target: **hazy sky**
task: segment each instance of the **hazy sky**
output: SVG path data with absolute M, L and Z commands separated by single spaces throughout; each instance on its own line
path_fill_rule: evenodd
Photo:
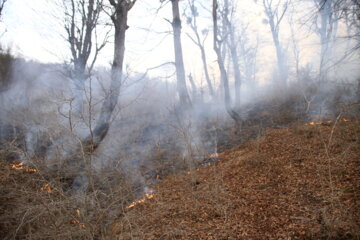
M 64 38 L 63 19 L 63 11 L 54 3 L 62 1 L 56 0 L 9 0 L 6 5 L 2 23 L 0 23 L 1 42 L 12 48 L 14 52 L 28 59 L 33 59 L 45 62 L 60 62 L 69 61 L 70 57 L 67 43 Z M 156 0 L 138 0 L 129 15 L 126 48 L 126 57 L 125 61 L 131 70 L 141 72 L 165 62 L 174 61 L 173 46 L 173 41 L 170 33 L 172 29 L 166 19 L 171 20 L 171 7 L 169 3 L 159 11 L 160 2 Z M 237 18 L 243 22 L 249 24 L 248 34 L 253 42 L 258 37 L 260 41 L 258 64 L 263 66 L 259 74 L 263 78 L 267 78 L 276 60 L 275 53 L 268 25 L 263 23 L 264 16 L 261 1 L 247 0 L 235 1 L 237 5 Z M 310 27 L 306 20 L 313 14 L 309 7 L 309 2 L 297 1 L 297 7 L 300 11 L 298 16 L 305 24 L 297 24 L 295 31 L 297 35 L 297 39 L 301 40 L 302 64 L 304 65 L 318 57 L 319 48 L 317 35 L 310 34 Z M 183 48 L 187 74 L 191 72 L 195 75 L 201 75 L 201 62 L 199 51 L 186 35 L 190 30 L 183 17 Z M 287 17 L 281 27 L 281 37 L 283 41 L 283 45 L 288 51 L 289 64 L 291 60 L 291 41 L 289 37 L 290 30 Z M 113 47 L 111 42 L 102 52 L 98 59 L 98 65 L 109 66 L 113 55 Z M 199 19 L 199 29 L 212 27 L 211 13 L 202 10 L 201 15 L 206 17 Z M 212 37 L 210 32 L 207 43 L 209 63 L 210 67 L 214 66 L 214 72 L 216 72 L 215 57 L 212 47 Z M 162 75 L 171 75 L 174 71 L 173 67 L 169 66 L 151 73 Z M 210 9 L 211 1 L 207 0 L 199 1 Z M 180 5 L 185 6 L 185 2 L 181 0 Z
M 13 51 L 28 59 L 35 59 L 44 62 L 62 62 L 70 59 L 68 46 L 64 38 L 64 30 L 62 24 L 63 14 L 62 10 L 54 3 L 58 1 L 46 0 L 9 0 L 5 9 L 3 22 L 0 28 L 0 33 L 4 33 L 0 40 L 13 49 Z M 133 69 L 137 71 L 156 66 L 165 62 L 173 61 L 173 43 L 172 36 L 169 34 L 172 28 L 166 19 L 171 20 L 171 4 L 166 4 L 159 12 L 160 1 L 156 0 L 138 0 L 129 14 L 129 24 L 130 28 L 127 32 L 126 55 L 126 62 Z M 185 61 L 189 72 L 201 65 L 199 56 L 195 57 L 198 53 L 198 49 L 192 44 L 186 34 L 189 30 L 183 18 L 183 46 Z M 98 64 L 108 66 L 112 59 L 113 51 L 112 43 L 108 45 L 102 52 L 98 60 Z M 199 28 L 211 28 L 211 13 L 204 10 L 202 15 L 207 15 L 207 19 L 199 19 Z M 207 43 L 209 57 L 215 60 L 215 56 L 212 50 L 212 37 L 210 32 Z M 202 1 L 203 4 L 207 4 L 210 9 L 211 1 Z M 172 67 L 168 66 L 169 74 L 171 74 Z M 246 0 L 247 4 L 251 3 L 255 6 L 254 2 Z M 180 6 L 185 6 L 185 2 L 181 2 Z M 261 12 L 261 8 L 256 11 Z M 262 23 L 259 19 L 258 23 Z

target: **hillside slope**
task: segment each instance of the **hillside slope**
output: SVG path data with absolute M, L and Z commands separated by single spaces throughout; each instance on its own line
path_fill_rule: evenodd
M 213 165 L 186 173 L 182 173 L 169 177 L 157 186 L 155 196 L 129 209 L 122 218 L 112 225 L 109 230 L 112 239 L 314 239 L 360 239 L 360 127 L 358 121 L 350 121 L 342 119 L 336 122 L 299 126 L 286 129 L 269 130 L 259 139 L 220 154 L 220 161 Z

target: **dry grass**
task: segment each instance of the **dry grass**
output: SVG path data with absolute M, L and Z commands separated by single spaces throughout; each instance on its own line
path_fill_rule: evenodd
M 68 179 L 64 179 L 50 172 L 45 172 L 39 168 L 27 167 L 16 169 L 12 168 L 12 164 L 2 157 L 0 163 L 1 168 L 0 181 L 0 235 L 2 239 L 106 239 L 106 230 L 113 221 L 124 214 L 126 207 L 135 197 L 132 184 L 125 179 L 122 172 L 112 169 L 104 169 L 103 172 L 94 173 L 91 175 L 87 175 L 90 183 L 87 191 L 76 193 L 72 192 L 67 183 Z
M 184 173 L 169 177 L 158 185 L 156 197 L 137 206 L 128 213 L 126 221 L 122 218 L 111 228 L 116 239 L 142 239 L 359 239 L 360 213 L 360 161 L 360 129 L 358 121 L 350 122 L 340 121 L 336 123 L 311 126 L 299 126 L 292 128 L 267 131 L 263 138 L 222 153 L 220 162 L 189 174 Z
M 311 111 L 311 106 L 302 100 L 302 95 L 289 98 L 274 98 L 271 103 L 255 105 L 248 115 L 249 121 L 244 124 L 243 129 L 235 134 L 217 129 L 217 134 L 221 139 L 222 149 L 232 148 L 221 153 L 221 161 L 201 169 L 195 169 L 197 165 L 188 166 L 177 148 L 170 144 L 167 149 L 160 145 L 152 155 L 146 156 L 153 161 L 151 166 L 145 166 L 142 172 L 162 181 L 156 187 L 156 197 L 130 208 L 126 207 L 137 198 L 136 188 L 122 171 L 109 168 L 95 173 L 91 168 L 91 157 L 84 154 L 77 158 L 80 166 L 65 162 L 54 171 L 49 171 L 39 159 L 32 159 L 31 170 L 11 168 L 12 153 L 22 146 L 3 145 L 0 157 L 0 238 L 5 239 L 359 239 L 360 213 L 360 161 L 360 130 L 359 121 L 354 119 L 350 122 L 342 121 L 340 116 L 336 123 L 326 123 L 313 126 L 303 125 L 307 117 L 306 110 Z M 79 169 L 89 182 L 86 192 L 72 193 L 71 186 L 75 177 L 79 175 Z M 190 157 L 192 152 L 192 137 L 176 136 L 173 141 L 187 144 Z M 352 117 L 358 114 L 359 105 L 354 104 L 344 117 Z M 283 129 L 264 130 L 272 126 Z M 178 172 L 185 169 L 193 169 L 188 172 Z M 343 112 L 344 108 L 340 106 L 337 111 Z M 184 128 L 181 133 L 190 131 Z
M 360 178 L 359 174 L 360 166 L 360 129 L 359 122 L 355 120 L 347 122 L 339 118 L 337 122 L 320 124 L 313 126 L 297 125 L 290 128 L 271 130 L 267 131 L 255 140 L 222 153 L 219 162 L 197 170 L 170 175 L 156 186 L 156 196 L 130 209 L 125 207 L 135 199 L 134 186 L 126 180 L 122 172 L 107 168 L 97 173 L 87 173 L 89 177 L 88 190 L 81 194 L 75 194 L 70 191 L 69 184 L 62 174 L 44 171 L 39 161 L 35 164 L 38 171 L 30 171 L 31 167 L 23 169 L 13 169 L 4 151 L 0 163 L 1 167 L 0 184 L 0 236 L 4 239 L 240 239 L 359 239 L 360 213 Z

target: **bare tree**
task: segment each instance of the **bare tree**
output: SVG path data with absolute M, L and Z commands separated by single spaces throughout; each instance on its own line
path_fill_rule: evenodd
M 301 51 L 297 37 L 295 29 L 295 25 L 294 14 L 291 14 L 290 18 L 289 16 L 289 22 L 291 34 L 292 50 L 295 62 L 295 65 L 296 77 L 299 82 L 300 78 L 300 67 Z M 292 7 L 294 10 L 294 6 L 292 3 Z
M 327 76 L 328 65 L 331 58 L 331 54 L 330 50 L 332 49 L 331 44 L 336 37 L 338 22 L 338 15 L 336 11 L 334 11 L 335 7 L 335 0 L 314 0 L 320 17 L 319 21 L 315 17 L 315 32 L 319 35 L 320 39 L 321 48 L 320 59 L 320 67 L 319 71 L 320 77 L 320 81 L 326 80 Z
M 103 0 L 63 0 L 63 5 L 65 13 L 65 22 L 64 26 L 67 34 L 67 40 L 70 46 L 71 53 L 74 66 L 74 70 L 71 77 L 74 82 L 76 90 L 77 106 L 77 111 L 82 112 L 82 106 L 84 87 L 85 81 L 87 77 L 87 73 L 90 73 L 100 51 L 105 45 L 107 42 L 108 37 L 107 33 L 100 44 L 98 44 L 97 40 L 96 28 L 98 27 L 100 15 L 103 7 Z M 89 58 L 93 52 L 92 59 Z M 95 40 L 97 44 L 93 44 Z
M 187 22 L 192 30 L 195 36 L 195 38 L 194 38 L 189 34 L 187 34 L 188 36 L 191 40 L 199 49 L 200 50 L 203 67 L 206 81 L 208 86 L 209 91 L 211 96 L 214 97 L 215 94 L 209 74 L 207 61 L 205 47 L 205 42 L 207 38 L 208 34 L 209 31 L 206 29 L 202 30 L 203 38 L 201 39 L 198 28 L 197 22 L 197 18 L 199 14 L 197 8 L 195 4 L 195 0 L 189 0 L 188 3 L 190 7 L 191 15 L 187 17 Z
M 179 6 L 179 0 L 170 0 L 172 7 L 172 12 L 173 20 L 171 23 L 173 30 L 173 36 L 175 56 L 175 62 L 177 82 L 177 90 L 179 95 L 180 101 L 180 105 L 185 108 L 191 107 L 191 102 L 189 94 L 187 89 L 186 82 L 185 68 L 184 66 L 182 46 L 181 39 L 181 22 Z M 161 0 L 162 3 L 166 0 Z
M 354 48 L 349 50 L 356 50 L 360 49 L 360 1 L 354 0 L 337 0 L 335 5 L 335 9 L 338 13 L 339 19 L 343 19 L 345 22 L 347 29 L 347 36 L 349 40 L 353 39 L 357 42 Z M 348 46 L 350 46 L 350 41 L 348 41 Z M 349 47 L 346 48 L 349 49 Z
M 110 5 L 109 6 L 112 10 L 110 17 L 114 26 L 115 33 L 114 36 L 114 58 L 112 63 L 110 89 L 105 96 L 104 100 L 103 100 L 99 115 L 94 127 L 91 125 L 88 126 L 90 131 L 88 135 L 84 137 L 76 137 L 78 142 L 75 146 L 71 146 L 72 149 L 68 151 L 68 156 L 65 161 L 70 165 L 75 174 L 81 174 L 77 176 L 83 182 L 87 182 L 87 176 L 83 174 L 91 167 L 87 159 L 97 148 L 103 140 L 107 134 L 111 123 L 111 118 L 117 104 L 122 84 L 123 70 L 123 66 L 125 51 L 125 34 L 128 27 L 127 23 L 128 13 L 137 0 L 128 1 L 130 0 L 109 0 Z M 57 145 L 63 139 L 59 139 L 46 149 L 51 159 L 54 154 L 56 157 Z M 74 187 L 76 184 L 76 178 L 74 181 Z M 88 104 L 91 105 L 91 100 Z
M 132 8 L 136 2 L 136 0 L 108 0 L 113 10 L 111 16 L 110 16 L 115 29 L 114 42 L 114 57 L 112 65 L 112 70 L 111 79 L 110 90 L 106 96 L 102 105 L 99 118 L 94 129 L 88 137 L 84 140 L 85 145 L 90 145 L 92 149 L 95 149 L 101 142 L 105 137 L 108 132 L 110 126 L 111 118 L 118 101 L 120 90 L 122 84 L 123 70 L 123 65 L 125 53 L 125 41 L 126 31 L 129 27 L 127 24 L 128 17 L 128 13 Z
M 234 10 L 234 6 L 230 6 L 229 0 L 224 0 L 224 5 L 222 11 L 223 27 L 226 35 L 228 35 L 226 43 L 230 52 L 231 62 L 233 69 L 234 76 L 235 80 L 235 105 L 239 106 L 240 102 L 240 93 L 242 81 L 238 54 L 238 45 L 236 41 L 235 32 L 236 30 L 232 20 Z
M 219 65 L 221 80 L 223 84 L 225 105 L 226 110 L 230 116 L 236 123 L 237 124 L 241 124 L 242 120 L 239 114 L 235 111 L 231 105 L 231 98 L 229 86 L 229 81 L 227 71 L 225 67 L 222 50 L 221 45 L 225 44 L 226 38 L 227 36 L 219 31 L 218 20 L 218 4 L 217 0 L 213 0 L 213 8 L 212 12 L 213 22 L 213 45 L 214 51 L 216 52 L 218 65 Z
M 284 0 L 286 1 L 278 0 L 275 1 L 271 0 L 263 0 L 263 5 L 268 22 L 272 35 L 273 42 L 276 48 L 277 64 L 278 76 L 278 80 L 281 86 L 286 86 L 287 82 L 288 74 L 288 68 L 286 64 L 284 50 L 280 41 L 279 35 L 280 31 L 280 25 L 288 8 L 289 2 L 291 0 Z
M 330 14 L 327 20 L 329 24 L 335 20 L 334 25 L 332 32 L 336 31 L 337 24 L 341 20 L 343 20 L 346 26 L 347 33 L 346 38 L 348 38 L 345 54 L 343 58 L 344 59 L 348 57 L 357 52 L 360 48 L 360 0 L 324 0 L 321 2 L 316 2 L 315 0 L 317 10 L 320 16 L 321 12 L 325 12 L 325 7 L 331 5 Z M 333 33 L 333 37 L 336 35 Z M 327 27 L 330 29 L 330 26 Z
M 244 82 L 246 82 L 253 87 L 254 87 L 256 83 L 257 63 L 257 57 L 259 42 L 258 38 L 257 37 L 255 41 L 249 39 L 249 35 L 247 30 L 248 28 L 248 24 L 246 24 L 241 26 L 241 31 L 238 37 L 238 42 L 240 51 L 240 57 L 242 64 L 243 70 Z

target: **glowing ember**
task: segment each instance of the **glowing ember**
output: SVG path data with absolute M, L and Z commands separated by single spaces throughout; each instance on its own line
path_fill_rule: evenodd
M 312 121 L 304 125 L 310 126 L 321 125 L 333 124 L 332 123 L 334 122 L 331 120 L 327 120 L 329 121 L 319 122 Z
M 18 170 L 26 170 L 24 171 L 29 172 L 33 173 L 38 171 L 37 170 L 33 168 L 26 166 L 24 162 L 22 162 L 15 164 L 11 164 L 11 168 Z
M 151 192 L 150 193 L 146 193 L 144 197 L 142 199 L 135 201 L 126 207 L 128 209 L 130 209 L 139 204 L 143 203 L 147 200 L 155 197 L 155 193 Z
M 86 228 L 84 223 L 82 223 L 78 220 L 76 219 L 72 219 L 71 218 L 70 223 L 75 225 L 79 225 L 80 228 L 84 229 Z M 79 218 L 81 217 L 81 213 L 79 209 L 76 209 L 76 217 Z
M 79 224 L 79 221 L 74 219 L 71 219 L 70 222 L 72 224 Z
M 218 153 L 212 153 L 211 155 L 210 153 L 210 158 L 218 158 L 219 157 Z
M 81 223 L 77 220 L 76 219 L 72 219 L 71 218 L 70 223 L 75 225 L 79 225 L 80 228 L 85 229 L 85 224 Z
M 52 189 L 50 185 L 49 184 L 45 184 L 41 187 L 41 191 L 49 193 L 52 193 Z
M 319 122 L 312 121 L 304 125 L 309 126 L 324 125 L 326 125 L 334 123 L 334 121 L 332 120 L 327 120 L 329 121 Z M 349 119 L 343 118 L 338 121 L 345 122 L 351 122 L 351 120 Z
M 24 162 L 21 162 L 17 164 L 13 164 L 12 163 L 11 168 L 19 170 L 22 169 L 24 169 Z

